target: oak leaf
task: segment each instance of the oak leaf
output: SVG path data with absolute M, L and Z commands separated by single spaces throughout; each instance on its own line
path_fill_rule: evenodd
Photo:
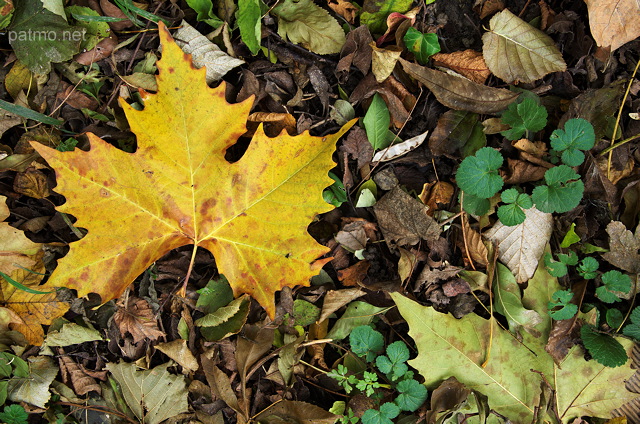
M 205 84 L 205 69 L 195 70 L 190 59 L 173 41 L 164 26 L 160 31 L 164 57 L 158 62 L 157 94 L 143 93 L 145 109 L 140 112 L 121 101 L 132 130 L 137 136 L 138 149 L 134 154 L 123 152 L 93 135 L 89 135 L 91 150 L 62 153 L 38 144 L 33 146 L 56 171 L 59 192 L 68 200 L 60 209 L 77 217 L 77 225 L 88 228 L 88 235 L 73 245 L 51 276 L 50 285 L 77 289 L 79 297 L 95 291 L 105 301 L 118 297 L 134 279 L 156 260 L 174 248 L 191 244 L 213 252 L 218 270 L 229 280 L 235 294 L 248 293 L 264 306 L 271 317 L 275 314 L 274 293 L 286 286 L 305 285 L 328 259 L 315 260 L 330 249 L 318 244 L 305 230 L 313 216 L 333 208 L 322 200 L 322 190 L 333 182 L 326 173 L 334 166 L 332 157 L 336 141 L 354 122 L 345 125 L 338 133 L 315 138 L 306 133 L 293 137 L 283 133 L 274 139 L 268 138 L 260 125 L 243 157 L 233 164 L 225 160 L 225 151 L 246 132 L 245 124 L 252 101 L 229 105 L 225 100 L 225 85 L 212 89 Z

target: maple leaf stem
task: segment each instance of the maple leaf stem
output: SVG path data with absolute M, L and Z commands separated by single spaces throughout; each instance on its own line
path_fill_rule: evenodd
M 194 246 L 188 269 L 185 278 L 183 285 L 177 293 L 180 297 L 185 297 L 186 295 L 186 287 L 190 278 L 191 272 L 192 272 L 195 261 L 198 246 L 194 244 Z

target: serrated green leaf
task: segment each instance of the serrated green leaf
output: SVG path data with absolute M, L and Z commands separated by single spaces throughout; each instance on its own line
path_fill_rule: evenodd
M 241 38 L 253 55 L 256 55 L 260 49 L 261 45 L 261 13 L 260 0 L 238 0 L 237 24 L 240 30 Z
M 8 424 L 27 424 L 29 415 L 22 406 L 14 404 L 5 406 L 3 412 L 0 412 L 0 422 Z
M 363 325 L 355 328 L 350 334 L 349 339 L 352 352 L 358 356 L 365 357 L 367 362 L 371 362 L 384 348 L 384 339 L 382 334 L 367 325 Z
M 564 254 L 562 253 L 558 254 L 558 260 L 567 265 L 575 266 L 578 262 L 578 257 L 576 253 L 570 250 L 569 254 Z
M 562 152 L 561 158 L 564 164 L 571 166 L 577 166 L 583 163 L 585 157 L 582 151 L 590 150 L 595 145 L 595 134 L 593 126 L 587 121 L 581 118 L 569 119 L 565 124 L 564 129 L 556 129 L 552 134 L 550 138 L 552 147 L 555 151 Z
M 616 270 L 612 270 L 601 275 L 603 286 L 598 287 L 596 290 L 596 297 L 606 303 L 613 303 L 621 300 L 615 292 L 628 293 L 631 289 L 631 281 L 628 275 L 622 273 Z
M 599 269 L 599 262 L 595 258 L 591 257 L 584 257 L 580 263 L 577 268 L 577 272 L 585 279 L 594 279 L 597 275 L 596 271 Z
M 375 150 L 386 148 L 390 143 L 389 135 L 390 115 L 386 103 L 380 95 L 376 93 L 373 98 L 371 103 L 363 119 L 363 124 L 369 141 Z
M 547 123 L 547 111 L 545 107 L 538 104 L 534 99 L 526 97 L 521 103 L 512 103 L 504 113 L 501 118 L 502 122 L 510 126 L 512 128 L 500 133 L 511 141 L 520 139 L 527 131 L 534 133 L 543 129 Z
M 585 347 L 597 362 L 608 367 L 614 368 L 623 365 L 627 362 L 628 358 L 626 351 L 619 341 L 607 334 L 599 333 L 590 325 L 583 325 L 581 329 L 581 337 Z
M 509 226 L 513 226 L 518 225 L 524 222 L 526 218 L 525 214 L 521 207 L 514 203 L 510 204 L 502 205 L 498 208 L 497 213 L 499 219 L 504 225 Z
M 563 320 L 572 318 L 577 313 L 578 309 L 577 305 L 570 303 L 574 295 L 570 290 L 560 290 L 553 293 L 551 300 L 548 304 L 549 314 L 555 320 Z M 559 307 L 561 309 L 555 309 Z
M 456 181 L 459 187 L 465 192 L 484 199 L 490 198 L 501 189 L 504 183 L 498 172 L 503 163 L 503 156 L 496 150 L 489 147 L 485 147 L 478 150 L 474 156 L 470 156 L 464 159 L 457 170 L 456 177 Z
M 558 278 L 566 275 L 568 271 L 567 266 L 563 262 L 555 261 L 550 253 L 545 253 L 544 258 L 544 262 L 546 269 L 549 273 L 551 275 Z
M 566 165 L 560 165 L 550 169 L 545 172 L 545 180 L 547 184 L 535 188 L 532 194 L 532 199 L 535 204 L 537 209 L 547 213 L 562 213 L 567 212 L 575 208 L 580 203 L 584 190 L 584 185 L 579 175 Z
M 272 13 L 278 17 L 278 34 L 282 37 L 302 46 L 317 54 L 328 54 L 339 53 L 346 40 L 345 34 L 339 23 L 324 9 L 317 5 L 311 0 L 285 0 L 272 9 Z
M 427 397 L 427 388 L 414 379 L 400 381 L 395 388 L 400 393 L 394 401 L 399 408 L 404 411 L 414 412 L 423 404 Z
M 387 346 L 386 353 L 390 360 L 394 363 L 400 363 L 405 362 L 409 359 L 410 355 L 409 349 L 403 341 L 396 341 Z
M 433 33 L 423 33 L 412 27 L 407 30 L 403 39 L 408 50 L 413 53 L 418 62 L 424 65 L 428 63 L 429 58 L 440 51 L 440 47 L 437 34 Z

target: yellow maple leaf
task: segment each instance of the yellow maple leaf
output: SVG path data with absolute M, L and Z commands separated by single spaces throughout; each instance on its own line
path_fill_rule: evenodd
M 22 231 L 16 228 L 12 227 L 6 222 L 0 222 L 0 272 L 9 274 L 20 266 L 28 268 L 34 264 L 33 260 L 29 257 L 41 250 L 41 245 L 33 242 L 26 237 Z M 10 216 L 9 210 L 6 204 L 6 196 L 0 196 L 0 221 L 3 221 Z
M 305 230 L 313 217 L 332 208 L 322 198 L 322 190 L 333 181 L 326 175 L 334 165 L 332 157 L 336 141 L 354 122 L 347 124 L 338 133 L 314 138 L 307 133 L 293 137 L 283 132 L 276 138 L 268 138 L 259 126 L 245 155 L 233 164 L 224 159 L 225 151 L 245 133 L 245 123 L 251 107 L 251 100 L 236 104 L 226 103 L 224 84 L 212 90 L 205 84 L 205 70 L 193 68 L 191 61 L 172 40 L 167 30 L 161 25 L 162 58 L 158 63 L 157 94 L 144 93 L 144 111 L 137 111 L 121 101 L 133 132 L 137 135 L 138 149 L 133 155 L 122 151 L 90 134 L 91 150 L 64 153 L 36 144 L 32 145 L 56 171 L 59 192 L 68 200 L 59 210 L 77 216 L 77 225 L 88 229 L 88 234 L 73 245 L 51 276 L 49 284 L 77 289 L 79 297 L 95 291 L 105 302 L 119 296 L 131 282 L 151 264 L 171 249 L 190 244 L 207 249 L 214 255 L 219 272 L 225 275 L 236 294 L 247 293 L 255 298 L 272 317 L 275 313 L 274 293 L 285 286 L 306 285 L 328 259 L 316 260 L 329 250 L 315 241 Z

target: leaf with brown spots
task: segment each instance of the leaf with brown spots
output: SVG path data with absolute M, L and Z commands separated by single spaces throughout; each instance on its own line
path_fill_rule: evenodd
M 134 279 L 156 260 L 172 249 L 190 244 L 207 249 L 215 256 L 217 268 L 229 281 L 236 295 L 248 292 L 273 316 L 275 312 L 274 293 L 285 286 L 306 285 L 328 259 L 317 259 L 329 250 L 315 241 L 306 230 L 313 217 L 333 208 L 322 199 L 322 190 L 333 182 L 326 173 L 335 166 L 332 157 L 336 141 L 354 122 L 349 123 L 337 133 L 323 137 L 313 137 L 306 133 L 293 137 L 283 132 L 275 139 L 269 139 L 259 125 L 244 156 L 234 164 L 225 160 L 225 153 L 246 131 L 245 123 L 251 107 L 251 100 L 236 104 L 226 103 L 224 83 L 214 90 L 205 85 L 205 69 L 195 70 L 190 60 L 171 39 L 168 30 L 160 28 L 164 56 L 158 63 L 157 94 L 143 93 L 145 110 L 138 111 L 121 101 L 133 132 L 137 135 L 138 150 L 131 155 L 90 134 L 91 151 L 59 152 L 36 143 L 34 147 L 56 171 L 59 192 L 68 199 L 60 210 L 78 217 L 77 225 L 88 229 L 88 235 L 72 245 L 70 253 L 62 259 L 51 277 L 50 284 L 77 289 L 79 297 L 95 291 L 105 302 L 119 296 Z

